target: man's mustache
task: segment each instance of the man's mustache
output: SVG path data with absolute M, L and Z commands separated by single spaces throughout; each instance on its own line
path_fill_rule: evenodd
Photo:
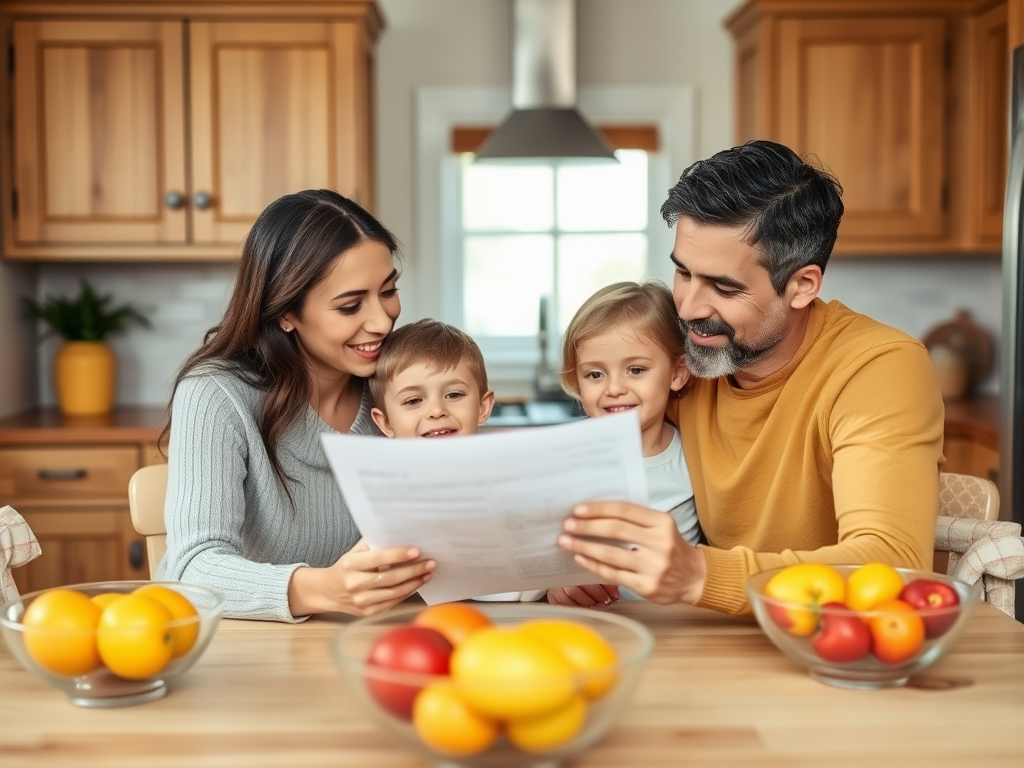
M 679 322 L 684 332 L 691 331 L 703 336 L 716 335 L 724 335 L 728 337 L 730 341 L 734 339 L 735 333 L 734 329 L 729 325 L 723 321 L 710 319 L 699 319 L 691 321 L 687 321 L 680 319 Z

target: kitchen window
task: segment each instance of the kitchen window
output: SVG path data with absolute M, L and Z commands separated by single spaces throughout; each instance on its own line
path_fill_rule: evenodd
M 546 299 L 548 326 L 560 337 L 578 306 L 598 288 L 620 280 L 641 280 L 650 273 L 649 256 L 648 153 L 641 149 L 620 149 L 615 152 L 619 162 L 582 165 L 550 161 L 519 165 L 476 163 L 473 152 L 460 154 L 459 190 L 462 324 L 473 337 L 535 337 L 539 329 L 541 299 Z
M 586 164 L 554 161 L 507 164 L 475 163 L 472 151 L 487 134 L 480 126 L 496 126 L 508 109 L 508 89 L 464 88 L 425 88 L 418 91 L 419 258 L 405 266 L 403 321 L 432 316 L 463 328 L 478 341 L 486 359 L 489 374 L 499 392 L 529 395 L 540 361 L 539 329 L 541 312 L 546 316 L 548 369 L 559 366 L 561 334 L 582 302 L 600 287 L 621 280 L 658 279 L 670 284 L 672 233 L 657 213 L 665 194 L 692 157 L 691 97 L 689 88 L 585 88 L 580 91 L 580 108 L 616 149 L 617 163 Z M 409 284 L 416 284 L 416 296 L 409 296 Z

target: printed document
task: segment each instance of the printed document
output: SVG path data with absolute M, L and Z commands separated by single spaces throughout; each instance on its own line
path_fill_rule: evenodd
M 597 583 L 598 577 L 575 563 L 571 554 L 555 545 L 573 505 L 588 501 L 614 500 L 648 504 L 638 416 L 630 412 L 558 425 L 437 439 L 391 439 L 343 434 L 323 434 L 322 441 L 328 460 L 354 520 L 371 547 L 415 546 L 438 563 L 431 580 L 418 591 L 428 605 L 488 594 Z

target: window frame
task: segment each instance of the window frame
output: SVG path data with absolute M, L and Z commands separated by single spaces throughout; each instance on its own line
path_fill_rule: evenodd
M 406 261 L 402 286 L 405 299 L 402 323 L 428 316 L 461 326 L 462 314 L 461 239 L 459 202 L 460 160 L 451 147 L 452 130 L 459 125 L 497 125 L 511 109 L 511 89 L 504 87 L 424 87 L 416 89 L 416 255 Z M 648 198 L 651 208 L 647 232 L 649 247 L 649 276 L 671 284 L 672 270 L 668 257 L 673 243 L 673 232 L 661 221 L 657 208 L 684 168 L 694 161 L 694 94 L 691 86 L 583 86 L 577 91 L 580 110 L 594 123 L 618 124 L 639 123 L 658 127 L 660 150 L 649 154 Z M 536 377 L 538 360 L 537 339 L 529 337 L 484 337 L 478 340 L 486 359 L 492 387 L 526 392 Z M 561 338 L 549 338 L 549 363 L 556 363 Z M 409 284 L 415 284 L 415 292 L 410 296 Z

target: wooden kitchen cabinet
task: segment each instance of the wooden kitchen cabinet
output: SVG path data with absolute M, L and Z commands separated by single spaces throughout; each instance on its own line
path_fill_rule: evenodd
M 137 468 L 164 460 L 154 449 L 162 409 L 132 409 L 96 421 L 63 419 L 52 410 L 41 410 L 0 420 L 0 504 L 9 505 L 22 515 L 40 543 L 41 555 L 27 564 L 12 571 L 20 593 L 69 584 L 97 581 L 150 578 L 144 538 L 135 532 L 130 519 L 127 496 L 128 481 Z
M 371 93 L 373 45 L 383 23 L 373 0 L 303 0 L 298 2 L 106 3 L 65 1 L 59 2 L 0 2 L 0 16 L 12 43 L 12 72 L 0 102 L 12 112 L 3 118 L 3 155 L 14 158 L 11 170 L 2 163 L 4 254 L 14 259 L 145 260 L 233 260 L 253 221 L 267 204 L 283 194 L 309 188 L 332 188 L 372 209 L 374 202 Z
M 735 40 L 737 140 L 768 138 L 790 146 L 800 154 L 814 156 L 840 180 L 845 210 L 835 250 L 837 254 L 933 254 L 939 252 L 997 252 L 1001 246 L 1002 205 L 1007 160 L 1008 60 L 1009 43 L 1006 0 L 868 0 L 828 3 L 811 0 L 750 0 L 729 17 L 727 25 Z

